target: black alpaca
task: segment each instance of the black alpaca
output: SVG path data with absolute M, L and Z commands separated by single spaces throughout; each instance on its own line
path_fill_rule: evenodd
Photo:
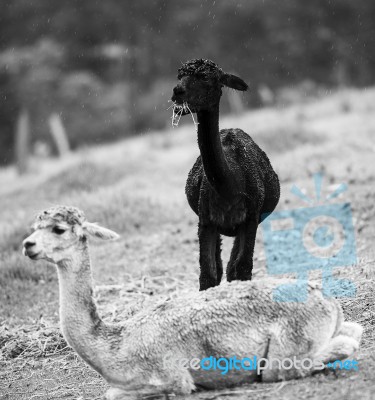
M 223 86 L 242 91 L 248 90 L 247 84 L 240 78 L 223 72 L 216 64 L 208 60 L 199 59 L 186 62 L 178 71 L 178 84 L 173 90 L 172 102 L 182 115 L 189 111 L 197 113 L 198 125 L 198 143 L 201 153 L 189 174 L 186 185 L 186 195 L 191 208 L 199 217 L 200 277 L 200 291 L 220 284 L 223 272 L 221 257 L 221 234 L 228 236 L 235 236 L 234 244 L 226 272 L 228 281 L 237 280 L 250 280 L 252 276 L 254 248 L 257 228 L 262 215 L 271 213 L 277 205 L 280 194 L 279 180 L 271 165 L 267 156 L 247 134 L 239 129 L 226 129 L 219 131 L 219 105 Z

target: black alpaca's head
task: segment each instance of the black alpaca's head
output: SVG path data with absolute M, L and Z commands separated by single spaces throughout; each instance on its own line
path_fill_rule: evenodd
M 195 112 L 203 110 L 212 110 L 219 104 L 223 86 L 242 91 L 248 90 L 248 86 L 243 80 L 236 76 L 226 73 L 214 63 L 209 60 L 199 59 L 195 59 L 186 62 L 179 68 L 177 77 L 179 82 L 173 91 L 172 101 L 178 105 L 185 105 L 183 112 L 184 115 L 190 111 Z

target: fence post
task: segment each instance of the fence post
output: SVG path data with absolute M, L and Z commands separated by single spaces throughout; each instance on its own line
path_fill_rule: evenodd
M 56 113 L 52 113 L 48 120 L 52 137 L 56 146 L 58 154 L 61 157 L 69 153 L 70 151 L 69 141 L 64 127 L 60 116 Z
M 28 169 L 29 163 L 29 157 L 30 135 L 30 127 L 29 114 L 26 109 L 22 109 L 17 119 L 15 139 L 15 155 L 17 171 L 21 175 L 26 173 Z

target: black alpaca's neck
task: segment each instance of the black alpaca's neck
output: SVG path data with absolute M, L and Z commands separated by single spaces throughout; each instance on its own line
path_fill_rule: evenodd
M 232 198 L 236 193 L 235 179 L 231 172 L 222 147 L 219 130 L 219 104 L 214 110 L 197 112 L 198 126 L 198 143 L 205 173 L 210 184 L 221 197 L 228 199 Z

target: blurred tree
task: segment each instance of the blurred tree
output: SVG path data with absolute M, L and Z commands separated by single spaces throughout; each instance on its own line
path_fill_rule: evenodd
M 42 40 L 34 46 L 24 47 L 5 51 L 0 54 L 0 74 L 4 77 L 3 79 L 8 87 L 5 87 L 5 93 L 1 99 L 1 110 L 0 115 L 7 119 L 4 109 L 10 111 L 7 125 L 6 137 L 7 147 L 0 149 L 0 158 L 5 162 L 9 162 L 13 157 L 13 150 L 15 143 L 15 136 L 16 128 L 15 121 L 19 119 L 18 113 L 22 108 L 22 123 L 18 122 L 18 126 L 22 126 L 22 129 L 17 129 L 17 132 L 23 132 L 28 131 L 29 127 L 24 128 L 29 122 L 29 116 L 38 116 L 37 122 L 47 118 L 50 113 L 55 109 L 57 103 L 56 94 L 60 71 L 59 67 L 63 54 L 59 46 L 48 40 Z M 21 153 L 26 155 L 27 149 L 23 148 Z M 24 144 L 29 142 L 23 138 L 21 141 Z
M 14 136 L 14 131 L 17 117 L 19 113 L 19 106 L 16 99 L 12 83 L 10 78 L 6 71 L 0 69 L 0 142 L 0 165 L 4 164 L 8 164 L 12 162 L 14 158 L 13 155 L 14 143 L 15 145 Z
M 32 44 L 43 36 L 51 37 L 62 43 L 67 54 L 66 64 L 62 67 L 69 69 L 95 69 L 91 55 L 95 46 L 111 43 L 119 43 L 128 48 L 132 58 L 130 69 L 133 78 L 146 86 L 157 76 L 170 74 L 176 63 L 191 57 L 201 56 L 214 58 L 226 67 L 236 67 L 242 75 L 246 72 L 269 84 L 277 84 L 307 77 L 330 82 L 338 60 L 346 64 L 350 83 L 368 84 L 374 80 L 373 66 L 374 60 L 375 10 L 375 3 L 371 0 L 313 0 L 306 3 L 298 0 L 238 0 L 231 2 L 220 0 L 192 0 L 188 2 L 178 2 L 170 0 L 105 0 L 67 0 L 63 2 L 53 3 L 42 0 L 3 0 L 0 18 L 0 48 Z M 368 71 L 365 80 L 356 73 L 359 69 Z
M 121 100 L 121 104 L 128 107 L 125 111 L 128 115 L 127 127 L 133 130 L 143 129 L 149 120 L 150 103 L 146 101 L 147 107 L 140 103 L 157 85 L 157 80 L 164 83 L 169 79 L 175 79 L 176 71 L 181 62 L 191 58 L 211 58 L 227 70 L 238 74 L 251 84 L 247 99 L 265 85 L 271 89 L 290 84 L 296 84 L 306 79 L 327 85 L 371 85 L 375 80 L 375 2 L 371 0 L 312 0 L 308 2 L 297 0 L 233 0 L 192 0 L 185 2 L 170 0 L 66 0 L 62 2 L 53 2 L 42 0 L 2 0 L 0 14 L 0 51 L 17 54 L 18 49 L 32 46 L 43 38 L 48 38 L 58 43 L 64 56 L 55 67 L 65 77 L 82 70 L 99 81 L 105 91 L 116 84 L 126 90 L 127 101 Z M 15 110 L 22 106 L 18 91 L 13 95 L 11 86 L 21 84 L 0 76 L 0 127 L 14 123 L 15 117 L 8 118 L 2 110 Z M 122 55 L 115 60 L 97 49 L 121 49 Z M 42 61 L 38 63 L 41 77 L 47 72 Z M 107 136 L 105 128 L 101 136 Z M 46 98 L 47 106 L 52 99 Z M 3 105 L 6 96 L 8 103 Z

